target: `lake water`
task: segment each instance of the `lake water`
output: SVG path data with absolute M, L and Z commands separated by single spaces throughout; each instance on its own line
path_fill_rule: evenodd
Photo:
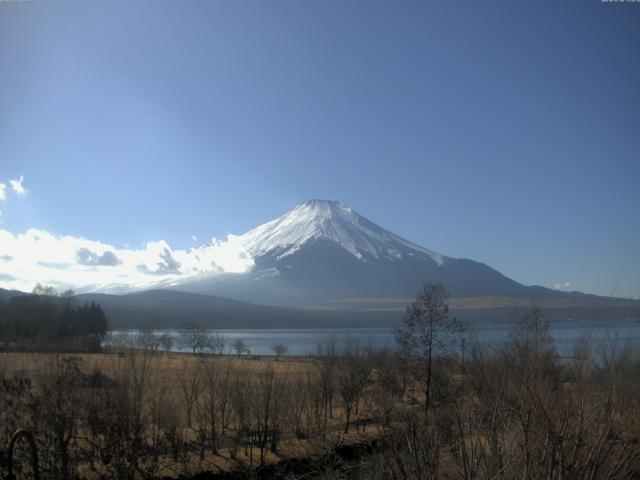
M 360 342 L 378 348 L 393 347 L 395 328 L 387 327 L 374 328 L 314 329 L 224 329 L 215 331 L 225 337 L 227 349 L 235 339 L 242 339 L 249 348 L 251 353 L 257 355 L 273 355 L 271 347 L 278 342 L 288 346 L 288 353 L 292 355 L 303 355 L 314 354 L 319 344 L 325 344 L 334 338 L 338 348 L 350 339 L 356 339 Z M 630 342 L 640 347 L 640 323 L 636 320 L 618 320 L 613 321 L 593 323 L 582 321 L 564 321 L 550 324 L 550 331 L 560 355 L 569 354 L 578 340 L 588 336 L 594 345 Z M 504 323 L 473 325 L 463 335 L 467 344 L 474 341 L 484 345 L 498 345 L 508 340 L 510 325 Z M 167 330 L 165 332 L 173 337 L 173 350 L 180 351 L 180 330 Z M 130 330 L 127 335 L 135 335 L 136 331 Z

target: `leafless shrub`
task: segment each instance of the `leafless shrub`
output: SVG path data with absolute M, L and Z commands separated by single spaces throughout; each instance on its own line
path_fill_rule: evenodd
M 347 346 L 337 365 L 336 374 L 337 389 L 342 401 L 342 407 L 345 418 L 345 423 L 344 432 L 348 433 L 351 420 L 353 413 L 358 414 L 358 409 L 359 403 L 364 392 L 369 383 L 370 378 L 373 367 L 373 363 L 367 351 L 356 341 L 352 339 Z
M 320 387 L 322 392 L 322 403 L 323 411 L 321 431 L 323 437 L 326 433 L 329 419 L 333 416 L 333 404 L 335 392 L 335 376 L 337 359 L 336 340 L 332 337 L 327 341 L 325 345 L 318 345 L 316 358 L 318 359 L 316 363 L 318 370 Z

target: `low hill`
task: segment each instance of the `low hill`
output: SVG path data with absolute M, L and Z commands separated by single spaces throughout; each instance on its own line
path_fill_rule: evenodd
M 335 309 L 308 309 L 277 307 L 253 304 L 226 298 L 168 290 L 152 290 L 122 295 L 96 294 L 82 294 L 75 297 L 78 302 L 93 301 L 100 305 L 106 313 L 111 328 L 138 328 L 148 326 L 159 329 L 180 327 L 189 322 L 197 323 L 204 327 L 218 329 L 249 328 L 325 328 L 389 326 L 398 325 L 410 298 L 396 300 L 378 299 L 384 304 L 377 308 L 365 310 L 358 302 L 362 301 L 364 305 L 371 305 L 370 299 L 356 299 L 337 305 Z M 521 300 L 509 298 L 482 298 L 450 299 L 451 314 L 467 322 L 504 322 L 516 319 L 534 305 L 540 307 L 549 320 L 580 319 L 591 321 L 604 321 L 618 319 L 640 320 L 640 302 L 620 299 L 601 297 L 574 299 L 570 301 L 554 299 Z M 12 296 L 28 294 L 21 292 L 0 289 L 0 298 L 7 302 Z

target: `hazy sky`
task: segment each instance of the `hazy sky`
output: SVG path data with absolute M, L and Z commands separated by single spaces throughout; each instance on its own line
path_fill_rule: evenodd
M 58 236 L 81 237 L 133 250 L 160 239 L 180 250 L 233 233 L 240 234 L 310 198 L 338 199 L 387 229 L 445 255 L 481 260 L 522 283 L 609 294 L 619 279 L 617 295 L 640 297 L 640 4 L 581 1 L 300 1 L 72 1 L 32 0 L 0 3 L 0 228 L 16 238 L 31 227 Z

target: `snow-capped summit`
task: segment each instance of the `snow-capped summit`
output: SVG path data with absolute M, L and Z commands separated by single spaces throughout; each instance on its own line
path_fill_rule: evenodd
M 365 260 L 370 257 L 377 259 L 399 260 L 405 257 L 428 257 L 441 266 L 445 261 L 446 257 L 412 243 L 378 226 L 357 213 L 351 208 L 337 201 L 323 200 L 310 200 L 295 206 L 292 210 L 277 218 L 253 229 L 241 237 L 241 243 L 254 258 L 267 254 L 280 260 L 296 252 L 303 246 L 319 240 L 329 241 L 345 250 L 359 260 Z
M 253 229 L 234 239 L 253 262 L 253 269 L 242 274 L 217 275 L 183 283 L 180 288 L 187 291 L 219 295 L 256 303 L 309 307 L 340 308 L 358 304 L 371 308 L 391 307 L 398 298 L 402 302 L 413 297 L 424 282 L 436 282 L 444 284 L 451 295 L 457 297 L 544 297 L 556 295 L 553 291 L 522 285 L 484 264 L 472 260 L 447 257 L 412 243 L 375 224 L 340 202 L 324 200 L 309 200 L 296 206 L 285 214 Z

